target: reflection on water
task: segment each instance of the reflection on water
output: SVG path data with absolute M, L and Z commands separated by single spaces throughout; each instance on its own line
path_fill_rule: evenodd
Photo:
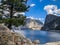
M 21 34 L 26 36 L 26 38 L 28 38 L 32 40 L 32 41 L 35 40 L 40 40 L 40 43 L 44 44 L 44 43 L 56 41 L 60 41 L 60 33 L 52 32 L 44 31 L 34 30 L 36 31 L 30 30 L 21 30 L 19 31 L 15 30 L 15 32 L 21 33 Z

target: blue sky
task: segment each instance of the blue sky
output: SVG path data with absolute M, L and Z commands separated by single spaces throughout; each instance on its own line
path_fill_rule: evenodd
M 28 5 L 30 5 L 29 11 L 27 13 L 26 11 L 26 16 L 32 18 L 41 20 L 43 23 L 45 20 L 45 18 L 47 14 L 51 14 L 58 15 L 60 16 L 60 0 L 28 0 L 27 6 Z M 25 14 L 24 12 L 20 14 Z M 0 0 L 0 1 L 1 1 L 2 0 Z M 6 12 L 5 11 L 5 13 L 6 13 Z
M 28 3 L 27 4 L 32 6 L 29 8 L 29 12 L 26 13 L 26 16 L 30 17 L 28 16 L 32 17 L 37 18 L 42 18 L 43 20 L 41 21 L 44 21 L 47 14 L 46 10 L 44 10 L 44 7 L 48 5 L 56 5 L 58 8 L 59 10 L 60 6 L 60 0 L 28 0 Z

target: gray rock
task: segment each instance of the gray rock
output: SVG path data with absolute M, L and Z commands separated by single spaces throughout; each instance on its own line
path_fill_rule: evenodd
M 43 28 L 42 26 L 42 30 L 51 31 L 55 31 L 59 32 L 60 28 L 60 17 L 55 15 L 50 14 L 46 16 L 45 22 Z

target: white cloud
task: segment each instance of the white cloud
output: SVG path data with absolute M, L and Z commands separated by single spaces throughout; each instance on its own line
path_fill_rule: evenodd
M 8 11 L 4 11 L 3 10 L 4 14 L 9 14 L 9 12 Z
M 44 10 L 46 10 L 47 14 L 54 14 L 55 15 L 60 14 L 60 9 L 57 9 L 59 8 L 55 5 L 48 5 L 44 7 Z
M 27 18 L 39 20 L 44 20 L 44 18 L 36 18 L 32 16 L 31 16 L 27 17 Z
M 32 16 L 30 16 L 26 18 L 28 18 L 38 20 L 42 21 L 44 24 L 44 18 L 36 18 Z
M 23 12 L 18 12 L 14 14 L 14 16 L 18 16 L 16 15 L 19 14 L 25 15 L 25 13 Z
M 58 9 L 54 12 L 57 14 L 60 14 L 60 9 Z
M 30 16 L 26 18 L 34 19 L 36 19 L 32 16 Z
M 34 7 L 35 5 L 36 4 L 31 4 L 30 7 Z

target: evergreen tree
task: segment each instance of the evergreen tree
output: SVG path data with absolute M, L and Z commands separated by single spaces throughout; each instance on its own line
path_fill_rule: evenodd
M 24 25 L 25 23 L 26 16 L 20 14 L 20 15 L 15 16 L 13 15 L 17 12 L 21 12 L 19 13 L 28 11 L 29 6 L 27 6 L 26 2 L 27 4 L 27 0 L 1 0 L 0 7 L 0 23 L 4 23 L 10 30 L 12 25 L 17 26 Z M 8 12 L 5 11 L 8 11 L 10 13 L 8 14 L 3 14 Z

